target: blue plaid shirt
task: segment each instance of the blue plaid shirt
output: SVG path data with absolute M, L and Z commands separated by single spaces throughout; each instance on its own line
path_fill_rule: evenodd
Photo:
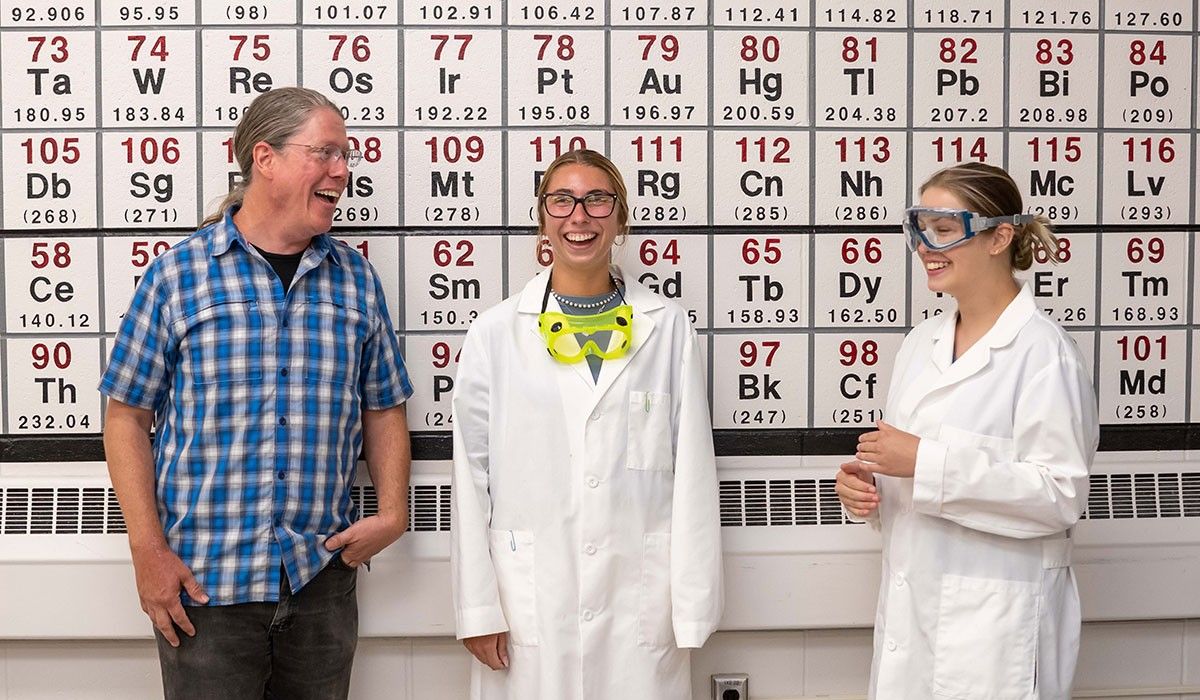
M 311 580 L 333 556 L 323 546 L 324 539 L 348 527 L 357 517 L 350 493 L 362 444 L 361 410 L 385 409 L 403 403 L 412 392 L 377 275 L 362 255 L 325 235 L 315 237 L 301 259 L 292 288 L 287 292 L 269 265 L 241 236 L 228 213 L 224 220 L 204 228 L 159 257 L 140 282 L 116 338 L 99 390 L 115 400 L 154 411 L 157 506 L 168 544 L 190 568 L 215 605 L 278 600 L 283 566 L 294 592 Z

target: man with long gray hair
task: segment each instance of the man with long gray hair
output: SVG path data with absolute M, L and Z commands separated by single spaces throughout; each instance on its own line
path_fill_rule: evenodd
M 122 321 L 100 389 L 109 398 L 104 440 L 109 471 L 127 524 L 139 598 L 155 627 L 166 698 L 204 700 L 346 698 L 358 627 L 356 584 L 358 567 L 398 538 L 407 528 L 410 452 L 404 401 L 412 392 L 377 275 L 360 253 L 328 236 L 336 205 L 361 154 L 350 147 L 341 113 L 327 98 L 309 89 L 283 88 L 263 93 L 249 106 L 236 129 L 233 144 L 243 180 L 196 233 L 158 258 L 147 270 Z M 364 454 L 378 498 L 378 514 L 358 519 L 350 493 L 360 452 Z

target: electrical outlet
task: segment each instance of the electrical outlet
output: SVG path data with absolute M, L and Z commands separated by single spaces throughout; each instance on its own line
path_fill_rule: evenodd
M 748 674 L 730 674 L 715 674 L 711 676 L 712 682 L 712 700 L 749 700 L 749 694 L 748 690 L 749 678 Z

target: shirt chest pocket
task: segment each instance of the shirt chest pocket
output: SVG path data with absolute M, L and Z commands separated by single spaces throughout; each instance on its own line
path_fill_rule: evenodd
M 673 434 L 671 418 L 671 394 L 642 391 L 630 391 L 628 407 L 628 432 L 627 469 L 652 471 L 669 471 L 673 469 Z
M 361 368 L 362 352 L 369 334 L 369 322 L 366 310 L 351 304 L 320 298 L 311 298 L 298 305 L 288 319 L 293 348 L 302 349 L 301 358 L 305 379 L 309 381 L 353 385 L 358 383 Z
M 180 321 L 184 328 L 175 330 L 183 340 L 180 346 L 181 358 L 187 362 L 194 385 L 228 384 L 261 381 L 263 376 L 261 360 L 263 349 L 263 319 L 256 299 L 233 297 L 213 301 L 193 312 Z

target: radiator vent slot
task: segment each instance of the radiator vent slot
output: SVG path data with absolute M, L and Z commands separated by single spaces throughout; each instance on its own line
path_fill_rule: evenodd
M 1087 508 L 1082 519 L 1095 520 L 1128 519 L 1151 519 L 1193 517 L 1200 517 L 1200 473 L 1125 473 L 1121 474 L 1091 474 Z
M 800 479 L 796 480 L 753 480 L 720 482 L 721 525 L 727 527 L 750 527 L 804 525 L 837 525 L 850 523 L 844 517 L 834 489 L 834 479 Z
M 126 529 L 115 492 L 112 488 L 93 487 L 83 488 L 14 488 L 0 489 L 0 535 L 59 534 L 125 534 Z M 414 485 L 410 487 L 410 530 L 417 532 L 448 532 L 450 528 L 450 485 Z M 362 486 L 353 488 L 352 494 L 362 518 L 378 513 L 378 503 L 374 487 Z
M 11 488 L 5 490 L 3 500 L 4 510 L 3 525 L 5 534 L 27 534 L 29 523 L 29 490 L 21 488 Z
M 450 527 L 450 512 L 448 507 L 442 508 L 442 500 L 439 492 L 444 491 L 446 495 L 446 505 L 448 506 L 450 485 L 417 485 L 412 488 L 410 504 L 410 530 L 417 532 L 426 532 L 449 531 Z
M 352 497 L 356 504 L 359 517 L 364 518 L 378 514 L 378 501 L 376 493 L 373 487 L 354 487 L 352 491 Z M 410 529 L 411 527 L 411 512 L 410 514 Z

